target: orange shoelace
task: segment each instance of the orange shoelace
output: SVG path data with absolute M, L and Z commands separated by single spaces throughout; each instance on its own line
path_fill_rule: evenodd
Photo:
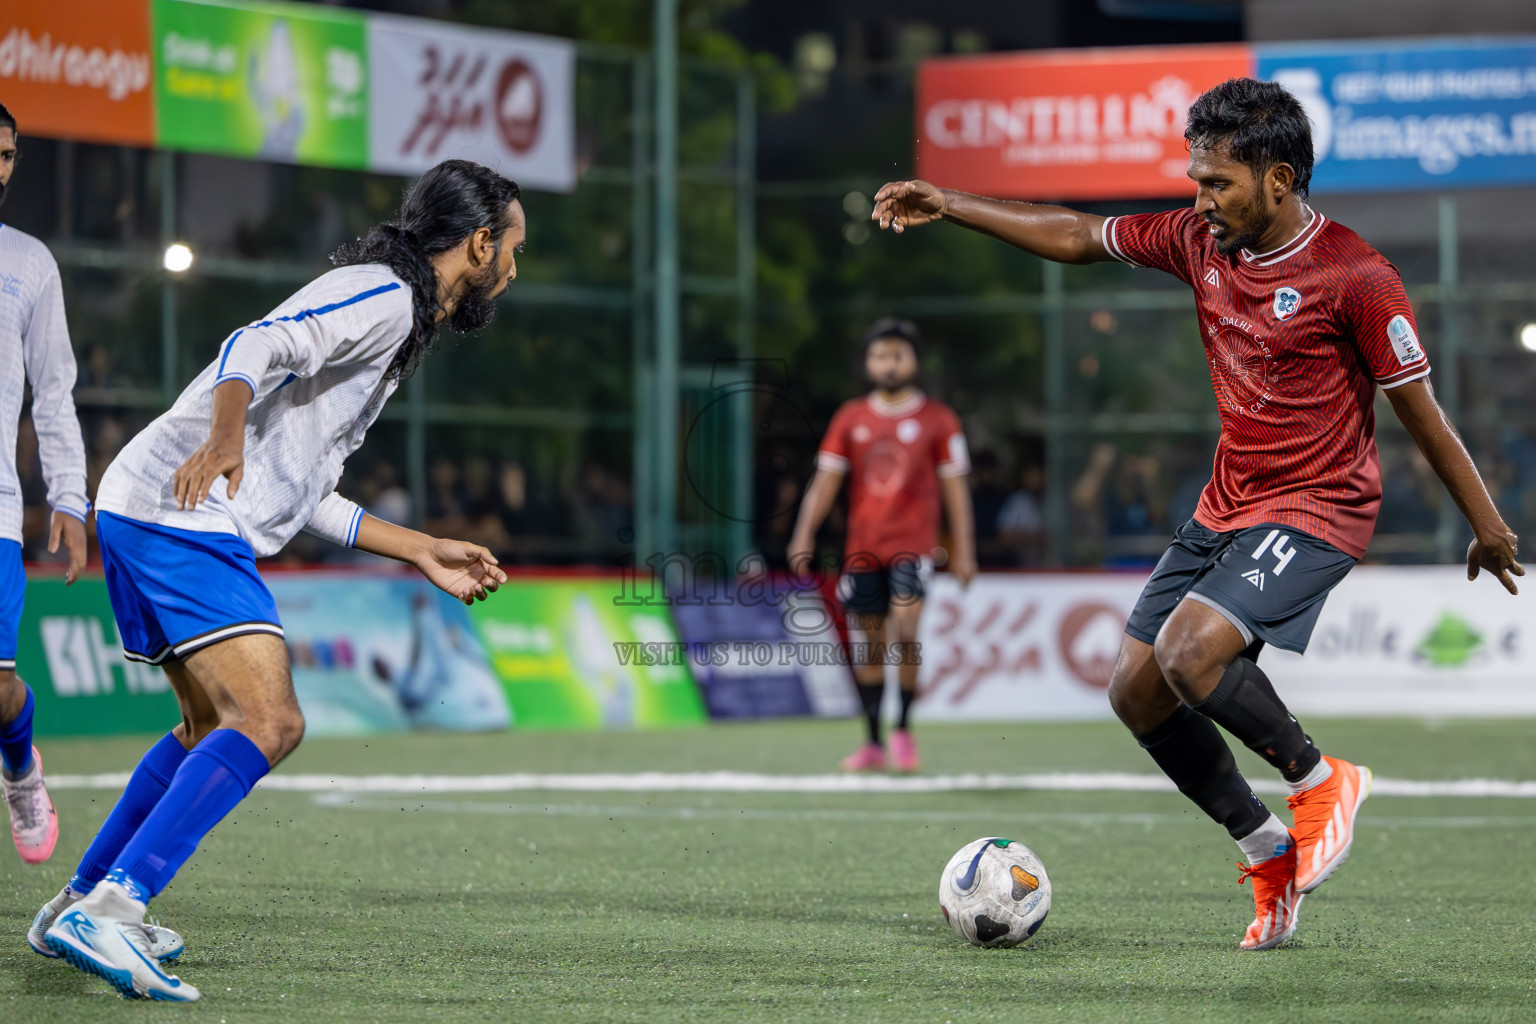
M 1294 815 L 1293 833 L 1299 837 L 1303 835 L 1310 836 L 1320 835 L 1325 830 L 1334 810 L 1336 800 L 1306 800 L 1305 797 L 1314 790 L 1310 790 L 1287 797 L 1287 805 Z

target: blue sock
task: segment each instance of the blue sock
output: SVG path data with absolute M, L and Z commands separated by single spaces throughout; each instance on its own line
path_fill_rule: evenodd
M 160 892 L 192 854 L 200 840 L 239 803 L 269 770 L 267 758 L 249 738 L 231 729 L 215 729 L 188 754 L 165 793 L 114 862 L 108 879 L 124 884 L 135 897 L 146 902 Z
M 103 824 L 80 862 L 70 887 L 80 894 L 88 893 L 107 873 L 115 860 L 168 789 L 173 777 L 188 753 L 174 734 L 168 733 L 147 752 L 136 767 L 123 793 Z
M 26 687 L 26 698 L 20 713 L 10 722 L 0 727 L 0 758 L 5 770 L 14 777 L 24 773 L 30 768 L 32 757 L 32 728 L 34 713 L 34 698 L 30 687 Z

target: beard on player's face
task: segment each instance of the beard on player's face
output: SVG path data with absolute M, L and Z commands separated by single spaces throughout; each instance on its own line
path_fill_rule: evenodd
M 915 382 L 917 374 L 915 367 L 909 367 L 898 361 L 888 361 L 883 365 L 869 373 L 870 380 L 877 389 L 888 392 L 895 392 L 911 386 Z
M 460 297 L 448 321 L 452 330 L 459 333 L 470 333 L 485 328 L 493 322 L 496 312 L 496 301 L 503 288 L 499 287 L 499 259 L 489 262 L 466 282 L 464 294 Z
M 1256 186 L 1249 201 L 1224 209 L 1218 208 L 1207 212 L 1204 216 L 1206 223 L 1224 228 L 1224 233 L 1216 239 L 1217 251 L 1224 256 L 1229 256 L 1243 249 L 1252 247 L 1270 226 L 1274 218 L 1264 202 L 1261 191 Z

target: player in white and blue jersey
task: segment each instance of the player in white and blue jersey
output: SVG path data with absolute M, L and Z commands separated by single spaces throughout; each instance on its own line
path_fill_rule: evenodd
M 23 503 L 16 465 L 18 424 L 25 385 L 32 386 L 32 414 L 52 514 L 48 550 L 55 553 L 62 542 L 70 557 L 65 582 L 72 583 L 86 564 L 87 544 L 84 526 L 87 514 L 85 454 L 72 396 L 77 373 L 67 327 L 59 269 L 44 243 L 8 225 L 0 224 L 0 786 L 7 804 L 15 846 L 24 862 L 38 864 L 51 857 L 58 835 L 57 818 L 44 782 L 41 760 L 32 744 L 33 694 L 16 673 L 17 634 L 23 606 L 25 579 L 21 552 Z M 11 179 L 19 151 L 16 119 L 0 104 L 0 202 Z
M 527 230 L 516 184 L 477 164 L 454 159 L 428 170 L 407 195 L 396 219 L 336 256 L 340 267 L 304 287 L 267 316 L 229 335 L 215 359 L 165 413 L 129 443 L 109 468 L 98 491 L 97 532 L 113 607 L 127 658 L 163 666 L 181 705 L 182 723 L 148 752 L 64 891 L 40 911 L 32 931 L 49 951 L 108 981 L 125 997 L 191 1002 L 199 992 L 162 969 L 172 949 L 143 924 L 147 902 L 165 887 L 205 835 L 301 740 L 304 730 L 275 603 L 256 571 L 255 558 L 277 553 L 300 530 L 413 565 L 438 587 L 471 605 L 507 579 L 490 552 L 475 545 L 432 537 L 378 520 L 334 492 L 343 467 L 388 398 L 430 347 L 442 322 L 462 332 L 485 326 L 511 278 Z

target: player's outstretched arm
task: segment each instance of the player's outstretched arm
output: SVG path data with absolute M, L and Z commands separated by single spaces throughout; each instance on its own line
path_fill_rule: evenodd
M 488 549 L 466 542 L 432 537 L 424 533 L 395 525 L 365 514 L 359 522 L 355 544 L 356 548 L 415 566 L 435 586 L 468 605 L 485 598 L 507 580 L 507 574 L 500 569 L 496 558 Z
M 883 228 L 900 233 L 909 228 L 943 219 L 991 236 L 1037 256 L 1060 263 L 1079 264 L 1109 261 L 1114 258 L 1105 247 L 1101 236 L 1105 218 L 1061 207 L 994 199 L 939 188 L 921 179 L 888 183 L 877 192 L 871 218 Z
M 1499 514 L 1477 469 L 1458 434 L 1439 405 L 1427 380 L 1416 380 L 1389 390 L 1387 394 L 1395 412 L 1445 486 L 1473 529 L 1474 537 L 1467 554 L 1468 578 L 1472 581 L 1483 569 L 1494 575 L 1511 594 L 1519 593 L 1512 576 L 1525 576 L 1524 568 L 1516 561 L 1518 539 Z
M 787 560 L 791 572 L 798 576 L 808 576 L 815 570 L 814 555 L 816 535 L 832 508 L 847 473 L 819 465 L 803 499 L 787 554 Z

